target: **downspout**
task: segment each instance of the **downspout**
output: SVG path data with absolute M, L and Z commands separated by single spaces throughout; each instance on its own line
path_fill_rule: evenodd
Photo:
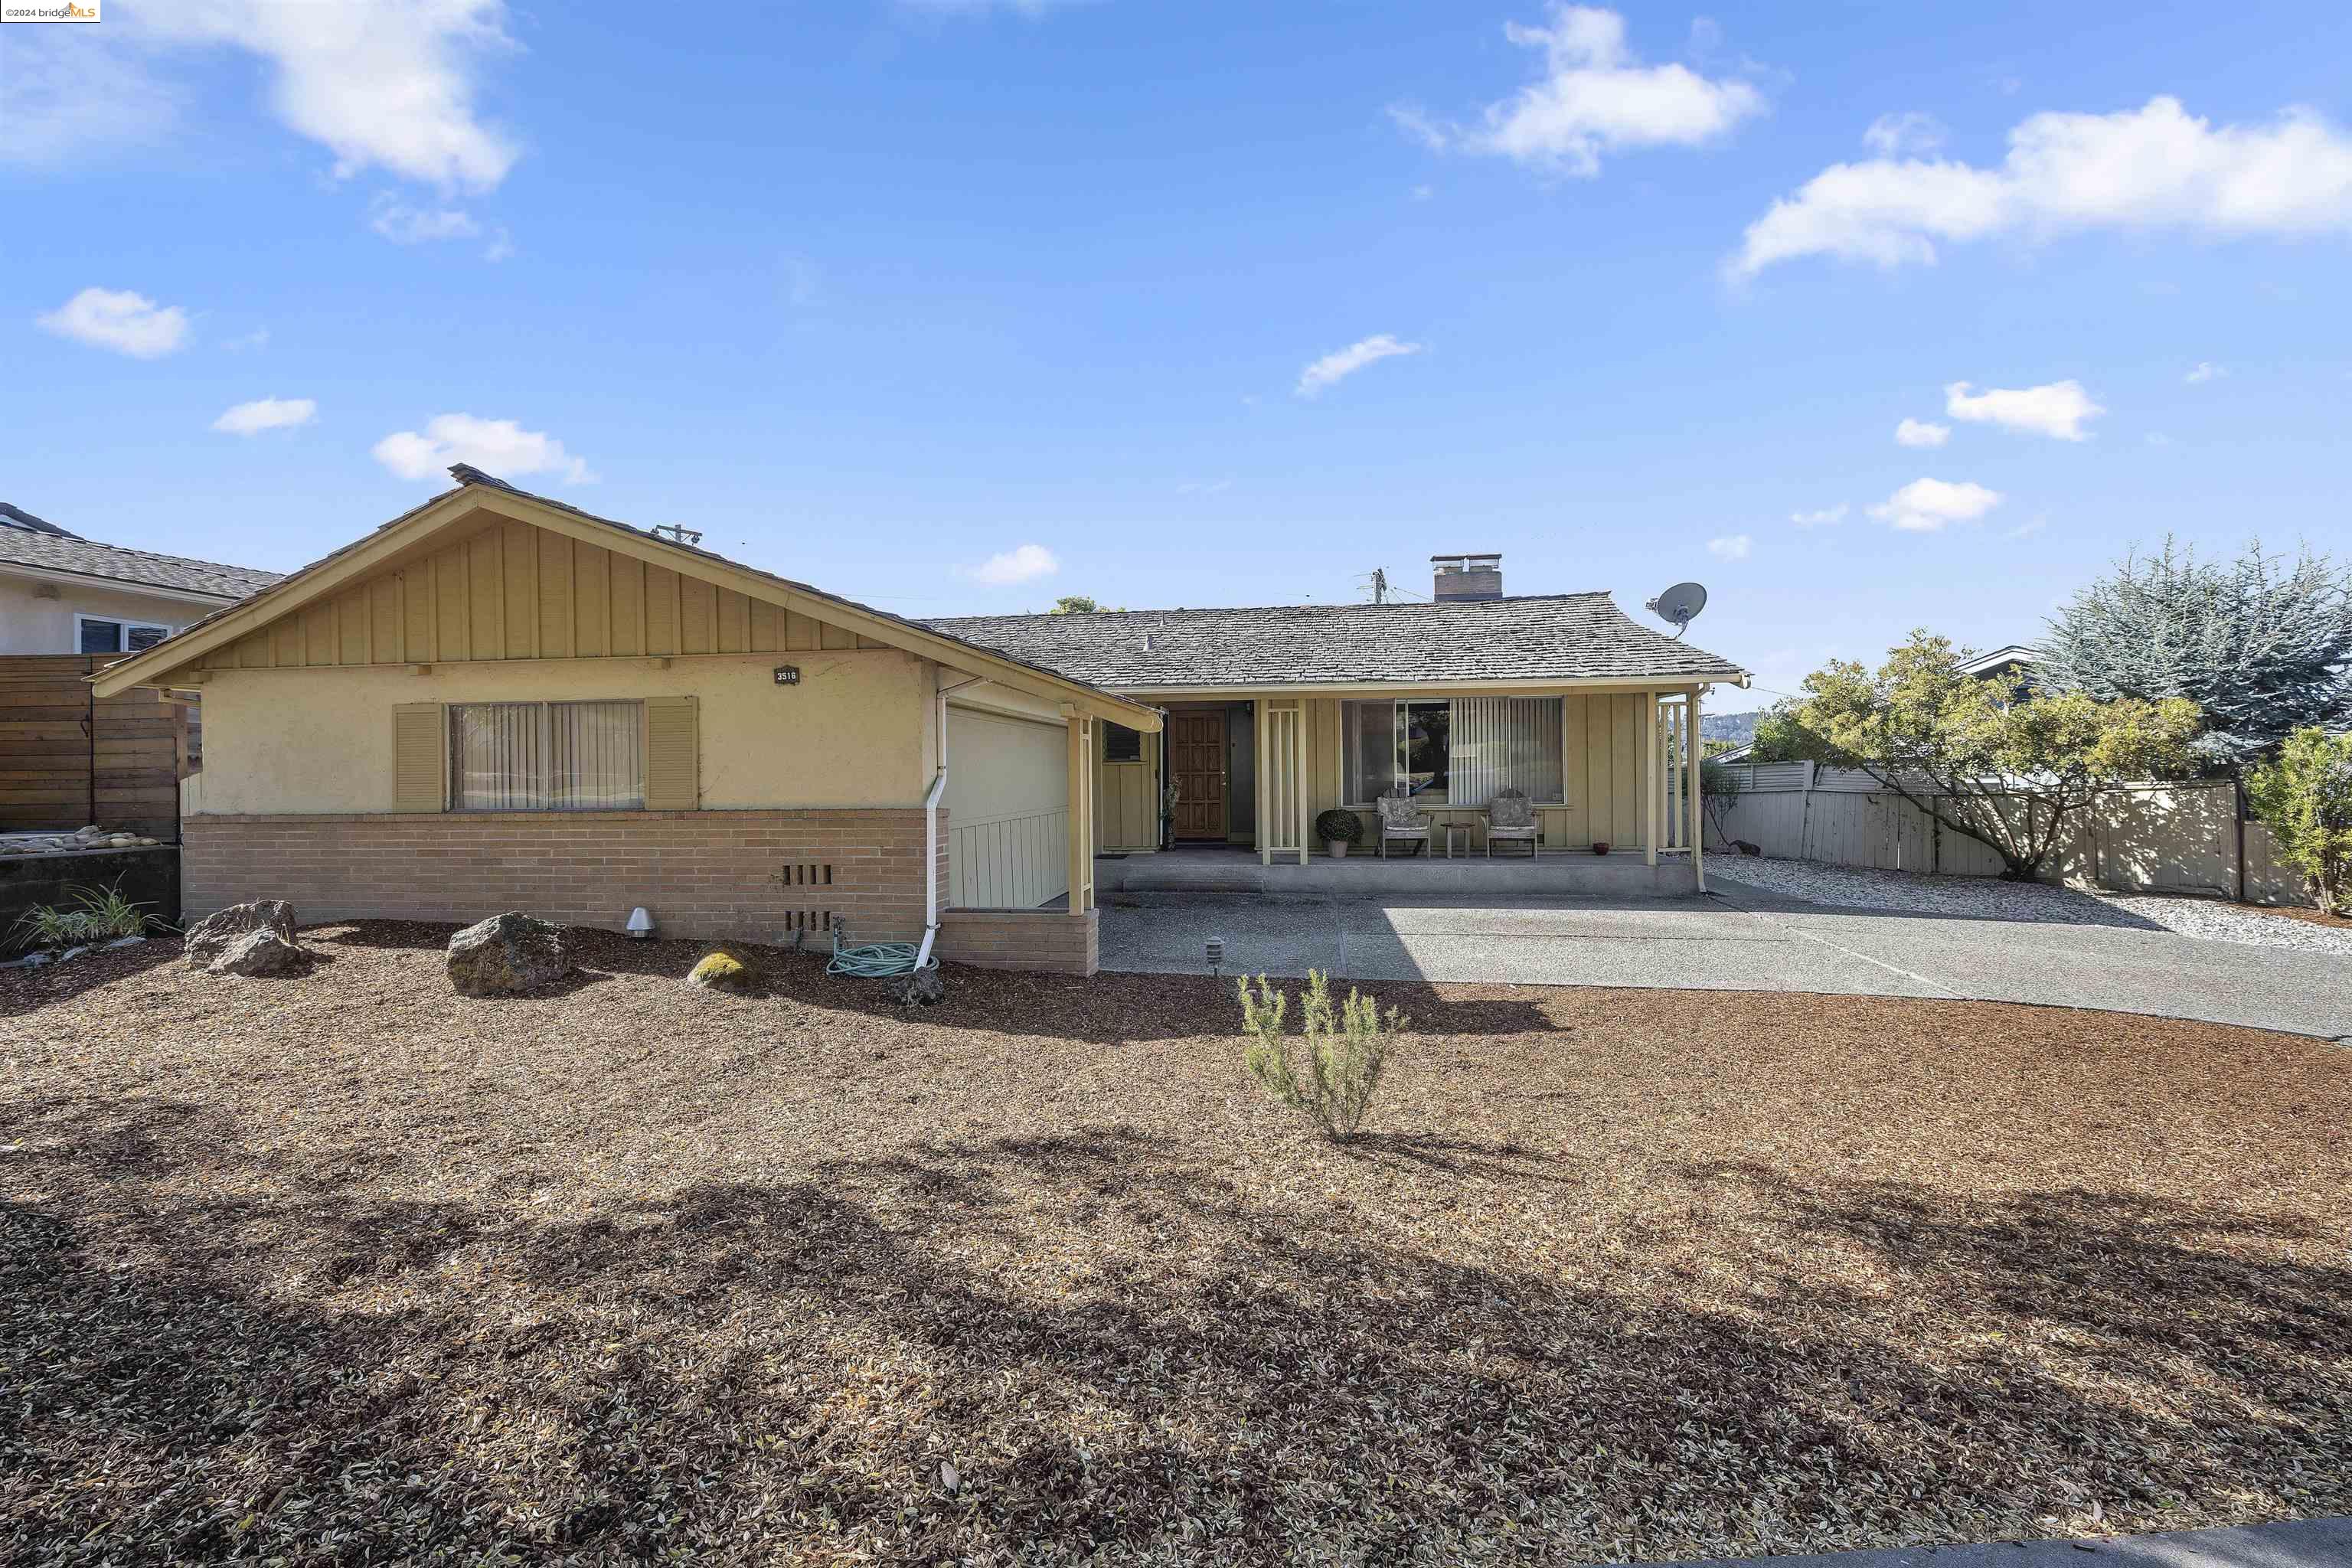
M 948 696 L 953 691 L 986 679 L 976 676 L 952 686 L 937 688 L 935 714 L 937 761 L 935 775 L 923 802 L 925 827 L 925 930 L 914 967 L 919 970 L 933 963 L 933 951 L 939 929 L 940 913 L 938 880 L 938 807 L 948 782 Z

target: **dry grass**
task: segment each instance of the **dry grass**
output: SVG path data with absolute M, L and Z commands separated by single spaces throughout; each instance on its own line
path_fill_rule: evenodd
M 276 984 L 189 974 L 164 943 L 0 979 L 0 1540 L 12 1562 L 444 1561 L 1561 1563 L 2171 1527 L 2352 1510 L 2352 1268 L 2346 1264 L 2352 1056 L 2304 1038 L 2097 1014 L 1890 1000 L 1433 985 L 1372 987 L 1413 1017 L 1363 1139 L 1342 1152 L 1244 1084 L 1231 998 L 1210 981 L 1109 975 L 1091 984 L 953 970 L 949 1002 L 913 1019 L 789 956 L 756 999 L 690 992 L 695 947 L 590 939 L 589 973 L 560 994 L 506 1003 L 454 997 L 439 973 L 442 927 L 323 928 L 312 973 Z

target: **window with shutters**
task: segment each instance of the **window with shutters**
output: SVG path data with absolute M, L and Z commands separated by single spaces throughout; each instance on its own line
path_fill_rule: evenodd
M 627 810 L 646 806 L 646 703 L 636 700 L 452 704 L 448 710 L 449 806 L 457 811 Z
M 1106 721 L 1102 724 L 1104 761 L 1110 763 L 1139 763 L 1142 759 L 1141 736 L 1139 731 L 1113 722 Z

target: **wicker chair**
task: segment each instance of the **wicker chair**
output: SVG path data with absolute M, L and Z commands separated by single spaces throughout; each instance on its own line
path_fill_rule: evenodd
M 1524 841 L 1528 845 L 1531 858 L 1539 858 L 1540 829 L 1534 808 L 1525 792 L 1515 788 L 1507 788 L 1496 793 L 1486 809 L 1486 852 L 1490 858 L 1496 839 Z
M 1380 852 L 1381 858 L 1387 858 L 1390 839 L 1418 840 L 1425 856 L 1429 851 L 1432 834 L 1432 819 L 1419 809 L 1410 797 L 1384 795 L 1378 799 L 1381 840 Z

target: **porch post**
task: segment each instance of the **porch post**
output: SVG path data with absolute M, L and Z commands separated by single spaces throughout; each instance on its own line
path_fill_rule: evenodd
M 1262 694 L 1253 700 L 1254 753 L 1255 837 L 1263 866 L 1270 867 L 1272 853 L 1270 838 L 1271 763 L 1268 742 L 1271 726 L 1265 698 Z
M 1685 791 L 1687 796 L 1691 856 L 1696 891 L 1704 895 L 1706 889 L 1703 862 L 1703 785 L 1702 764 L 1704 752 L 1700 719 L 1701 689 L 1694 687 L 1688 695 Z
M 1308 706 L 1306 699 L 1300 698 L 1293 717 L 1294 760 L 1293 771 L 1296 781 L 1297 820 L 1298 837 L 1298 863 L 1303 867 L 1308 863 L 1311 829 L 1307 815 L 1310 797 L 1308 777 Z
M 1068 868 L 1067 909 L 1071 914 L 1081 914 L 1093 906 L 1093 822 L 1091 781 L 1092 721 L 1083 714 L 1074 713 L 1067 719 L 1068 815 L 1067 841 Z
M 1657 863 L 1660 782 L 1659 778 L 1658 695 L 1654 690 L 1642 693 L 1642 721 L 1640 727 L 1643 750 L 1641 778 L 1643 804 L 1645 865 L 1654 869 Z

